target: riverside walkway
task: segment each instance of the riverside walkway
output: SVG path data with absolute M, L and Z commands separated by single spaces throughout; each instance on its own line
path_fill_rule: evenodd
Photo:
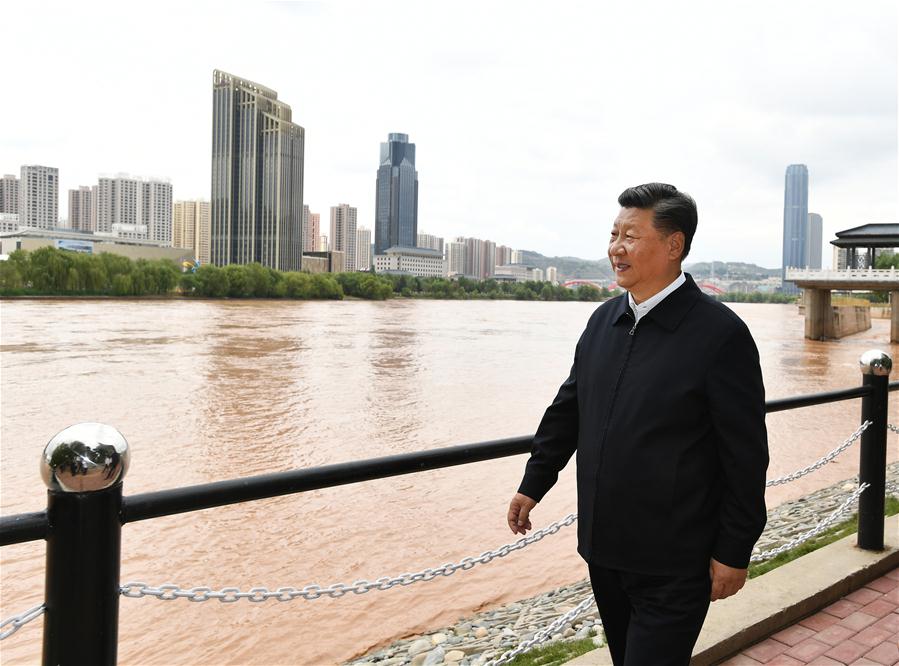
M 771 666 L 820 665 L 899 665 L 899 569 L 894 569 L 812 615 L 750 647 L 722 663 L 727 666 L 751 666 L 766 664 Z

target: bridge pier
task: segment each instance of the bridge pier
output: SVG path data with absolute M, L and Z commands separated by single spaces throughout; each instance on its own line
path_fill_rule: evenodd
M 804 292 L 806 312 L 805 313 L 805 338 L 815 340 L 835 339 L 833 308 L 831 301 L 831 289 L 823 289 L 805 288 Z
M 890 294 L 891 318 L 891 325 L 890 342 L 899 342 L 899 291 L 891 291 Z

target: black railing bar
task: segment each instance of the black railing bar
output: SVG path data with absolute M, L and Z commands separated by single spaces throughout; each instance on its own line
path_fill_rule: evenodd
M 532 438 L 528 436 L 397 455 L 326 466 L 224 481 L 138 495 L 124 499 L 123 522 L 130 522 L 247 501 L 433 469 L 521 454 L 530 452 Z M 47 533 L 46 512 L 0 517 L 0 546 L 42 539 Z M 862 397 L 870 393 L 870 387 L 861 387 L 768 401 L 765 408 L 768 413 Z M 898 380 L 889 385 L 890 390 L 899 390 Z
M 895 381 L 897 382 L 892 382 L 888 384 L 888 391 L 892 391 L 899 390 L 899 381 Z
M 217 482 L 126 497 L 123 501 L 123 523 L 243 502 L 428 470 L 528 453 L 531 449 L 532 437 L 527 436 L 487 442 L 442 448 L 291 471 Z M 862 386 L 849 389 L 788 398 L 766 402 L 766 413 L 845 400 L 866 396 L 872 391 L 869 387 Z
M 854 388 L 792 397 L 767 401 L 764 410 L 769 413 L 804 407 L 824 404 L 869 396 L 872 392 L 871 386 L 860 386 Z
M 459 465 L 527 453 L 532 449 L 532 435 L 467 445 L 462 445 L 329 465 L 204 484 L 130 496 L 123 499 L 122 522 L 126 523 L 231 504 L 280 496 L 318 489 Z
M 48 524 L 46 511 L 39 512 L 18 514 L 11 516 L 0 516 L 0 546 L 3 546 L 31 541 L 46 539 Z

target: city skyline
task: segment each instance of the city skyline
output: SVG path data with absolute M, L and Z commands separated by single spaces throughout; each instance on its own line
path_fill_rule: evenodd
M 24 27 L 4 43 L 11 53 L 29 51 L 33 41 L 57 44 L 71 54 L 63 60 L 37 53 L 29 68 L 10 70 L 9 85 L 37 103 L 24 108 L 4 107 L 1 145 L 8 172 L 23 163 L 58 166 L 61 194 L 95 180 L 99 173 L 122 170 L 171 179 L 176 199 L 209 199 L 208 154 L 211 132 L 208 79 L 212 69 L 223 68 L 276 87 L 308 132 L 304 202 L 320 212 L 336 201 L 355 202 L 361 224 L 374 226 L 372 159 L 375 143 L 399 128 L 426 149 L 417 167 L 427 185 L 420 204 L 420 226 L 444 237 L 477 236 L 550 255 L 602 258 L 618 192 L 637 181 L 666 180 L 691 193 L 699 203 L 700 224 L 690 259 L 741 260 L 773 268 L 780 264 L 784 166 L 801 161 L 815 174 L 815 211 L 823 216 L 825 243 L 839 230 L 865 223 L 896 221 L 896 7 L 888 2 L 872 2 L 848 11 L 836 2 L 804 6 L 764 4 L 728 9 L 705 3 L 684 8 L 653 4 L 637 15 L 626 8 L 544 7 L 534 4 L 512 16 L 501 6 L 479 9 L 483 20 L 470 26 L 466 4 L 444 14 L 397 3 L 379 9 L 356 3 L 179 7 L 179 21 L 148 15 L 146 36 L 115 30 L 133 19 L 131 8 L 121 7 L 85 27 L 78 48 L 68 48 L 67 25 L 83 23 L 76 8 L 60 7 L 40 18 L 42 33 L 35 32 L 39 9 L 15 6 L 9 20 Z M 378 36 L 401 12 L 410 23 L 409 48 L 419 54 L 406 76 L 414 85 L 390 89 L 377 73 Z M 123 115 L 96 114 L 83 91 L 115 79 Z M 353 47 L 327 59 L 316 57 L 337 25 Z M 226 25 L 245 25 L 247 38 L 235 43 L 220 38 Z M 365 102 L 363 114 L 355 106 L 332 103 L 348 89 Z M 173 36 L 165 51 L 149 39 L 154 27 Z M 179 104 L 163 104 L 145 95 L 149 88 Z M 270 39 L 270 26 L 296 39 Z M 502 39 L 496 39 L 495 25 L 506 25 Z

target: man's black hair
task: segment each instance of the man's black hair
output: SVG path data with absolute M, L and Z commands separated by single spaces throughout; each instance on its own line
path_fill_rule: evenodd
M 675 186 L 663 183 L 648 183 L 626 189 L 618 198 L 619 205 L 626 208 L 651 209 L 654 213 L 653 219 L 655 228 L 666 235 L 679 231 L 683 232 L 685 239 L 681 260 L 688 255 L 697 224 L 697 211 L 695 201 L 687 194 L 678 190 Z

